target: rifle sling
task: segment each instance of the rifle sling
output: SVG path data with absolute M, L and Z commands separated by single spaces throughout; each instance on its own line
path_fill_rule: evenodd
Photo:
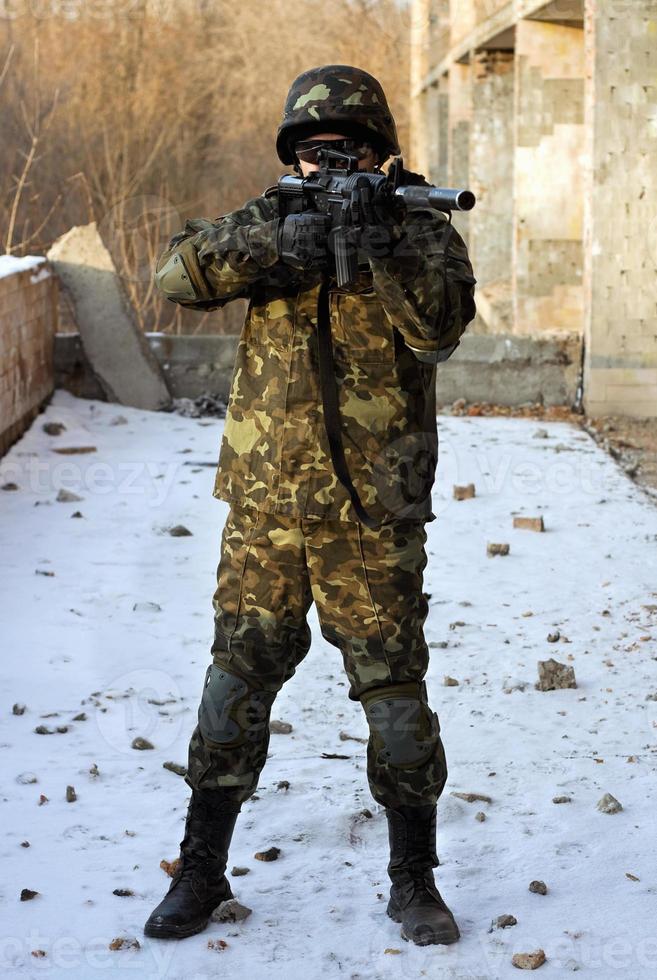
M 337 381 L 335 375 L 331 331 L 328 279 L 324 274 L 319 292 L 317 309 L 319 374 L 326 434 L 328 438 L 332 462 L 336 476 L 349 493 L 354 509 L 361 523 L 370 528 L 376 528 L 380 525 L 365 510 L 351 479 L 345 459 L 341 430 Z

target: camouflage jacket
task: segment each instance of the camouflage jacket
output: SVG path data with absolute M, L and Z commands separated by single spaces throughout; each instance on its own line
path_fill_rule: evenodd
M 237 210 L 216 219 L 190 219 L 158 261 L 158 268 L 184 242 L 193 242 L 209 300 L 176 302 L 194 309 L 217 309 L 236 297 L 250 300 L 237 350 L 213 496 L 232 503 L 297 517 L 358 521 L 348 493 L 335 475 L 325 428 L 318 370 L 317 301 L 321 278 L 320 271 L 298 272 L 280 261 L 272 243 L 270 222 L 277 217 L 276 190 L 271 189 Z M 360 254 L 358 283 L 349 291 L 337 288 L 334 278 L 329 283 L 331 327 L 345 458 L 355 488 L 367 512 L 379 522 L 400 516 L 432 521 L 431 494 L 437 460 L 436 406 L 435 402 L 436 350 L 448 357 L 475 313 L 474 278 L 464 242 L 454 229 L 444 262 L 444 214 L 418 208 L 408 211 L 402 225 L 405 235 L 395 255 L 373 259 Z M 449 313 L 439 337 L 447 287 Z

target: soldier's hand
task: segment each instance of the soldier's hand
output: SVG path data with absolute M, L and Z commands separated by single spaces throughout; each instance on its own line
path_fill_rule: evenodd
M 376 257 L 387 256 L 395 252 L 404 235 L 402 225 L 403 215 L 397 208 L 380 206 L 372 209 L 371 220 L 363 223 L 360 228 L 359 246 L 366 255 Z
M 328 260 L 328 234 L 331 223 L 329 216 L 313 212 L 305 212 L 300 214 L 289 215 L 279 224 L 277 242 L 278 252 L 282 261 L 293 268 L 304 270 L 314 266 L 325 266 Z

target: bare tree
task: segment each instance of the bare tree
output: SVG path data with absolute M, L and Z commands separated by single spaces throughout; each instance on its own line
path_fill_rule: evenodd
M 188 216 L 216 217 L 238 206 L 276 180 L 283 168 L 275 155 L 275 136 L 289 82 L 302 70 L 323 63 L 357 64 L 379 77 L 390 98 L 403 146 L 408 126 L 408 10 L 395 0 L 296 0 L 292 27 L 288 0 L 242 0 L 105 0 L 101 3 L 62 6 L 64 12 L 0 22 L 0 83 L 3 89 L 0 124 L 0 226 L 6 251 L 45 251 L 53 240 L 73 225 L 94 219 L 119 268 L 143 329 L 170 332 L 221 332 L 238 330 L 242 311 L 231 308 L 209 315 L 184 311 L 165 301 L 153 290 L 152 273 L 157 257 Z
M 18 155 L 23 158 L 23 163 L 17 173 L 11 173 L 11 195 L 4 246 L 6 254 L 10 254 L 14 251 L 24 251 L 39 234 L 57 205 L 59 197 L 42 220 L 36 230 L 28 234 L 31 216 L 26 216 L 21 240 L 14 244 L 14 237 L 19 209 L 25 193 L 30 187 L 30 172 L 38 159 L 38 150 L 53 119 L 59 94 L 57 89 L 53 92 L 49 105 L 44 106 L 42 99 L 39 57 L 39 39 L 35 36 L 33 47 L 33 71 L 29 93 L 31 105 L 26 97 L 21 97 L 19 101 L 21 115 L 27 136 L 27 150 L 17 149 Z M 0 86 L 6 75 L 12 54 L 14 49 L 13 44 L 8 53 L 0 80 Z M 38 217 L 38 207 L 39 196 L 38 192 L 30 197 L 32 209 Z

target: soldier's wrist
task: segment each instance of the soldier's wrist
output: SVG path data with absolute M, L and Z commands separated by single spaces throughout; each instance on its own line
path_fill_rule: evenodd
M 255 263 L 262 268 L 268 268 L 276 263 L 280 258 L 278 245 L 280 218 L 275 218 L 268 221 L 252 225 L 248 230 L 246 235 L 249 254 Z

